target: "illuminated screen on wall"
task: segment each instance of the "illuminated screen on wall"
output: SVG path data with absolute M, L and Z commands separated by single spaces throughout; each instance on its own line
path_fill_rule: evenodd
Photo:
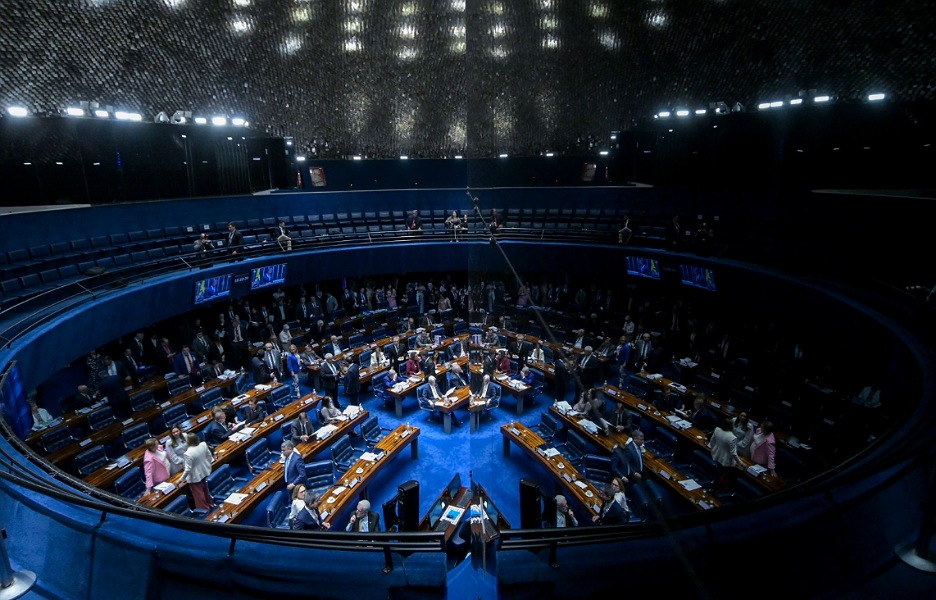
M 251 272 L 250 289 L 253 290 L 273 285 L 284 284 L 286 275 L 286 264 L 278 264 L 274 265 L 252 269 Z
M 711 291 L 716 291 L 716 287 L 714 275 L 711 269 L 689 265 L 681 265 L 681 280 L 683 284 L 694 287 Z
M 195 294 L 194 303 L 198 304 L 220 298 L 226 297 L 230 295 L 232 274 L 229 274 L 198 281 L 195 283 Z
M 660 280 L 660 275 L 659 264 L 657 260 L 643 257 L 627 257 L 627 271 L 629 275 L 655 279 Z

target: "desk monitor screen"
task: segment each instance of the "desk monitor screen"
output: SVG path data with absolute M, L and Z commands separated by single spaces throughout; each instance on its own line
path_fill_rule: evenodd
M 251 269 L 250 289 L 254 290 L 269 286 L 284 284 L 286 276 L 286 264 L 279 264 Z
M 656 259 L 652 259 L 643 257 L 627 257 L 627 271 L 629 275 L 660 280 L 660 276 L 659 263 Z
M 711 291 L 716 291 L 716 287 L 714 275 L 712 269 L 689 265 L 680 265 L 681 273 L 681 280 L 684 285 L 690 286 Z
M 495 505 L 486 498 L 482 499 L 484 510 L 490 520 L 492 524 L 496 525 L 499 519 L 499 512 Z
M 454 500 L 459 491 L 462 486 L 460 474 L 456 473 L 455 475 L 449 483 L 447 487 L 448 494 L 450 501 Z
M 203 280 L 196 281 L 195 290 L 194 304 L 199 304 L 219 298 L 230 296 L 232 274 L 227 274 Z
M 446 505 L 444 500 L 439 500 L 430 513 L 429 518 L 429 525 L 430 529 L 435 529 L 439 522 L 443 514 Z

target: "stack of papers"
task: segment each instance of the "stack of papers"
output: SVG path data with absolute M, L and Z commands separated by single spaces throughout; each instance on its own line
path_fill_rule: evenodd
M 757 477 L 766 472 L 767 470 L 766 468 L 758 464 L 753 464 L 747 468 L 747 472 L 756 477 Z
M 687 389 L 684 385 L 674 382 L 669 383 L 669 387 L 679 392 L 680 393 L 686 393 Z
M 361 455 L 360 459 L 365 461 L 372 462 L 376 461 L 379 457 L 375 454 L 370 452 L 366 452 Z
M 568 402 L 563 400 L 563 401 L 556 403 L 556 407 L 561 413 L 565 414 L 572 410 L 572 406 Z
M 243 442 L 247 440 L 251 437 L 249 433 L 246 433 L 242 431 L 238 431 L 230 435 L 228 439 L 235 443 L 239 443 Z
M 225 499 L 224 503 L 235 505 L 239 505 L 242 501 L 248 497 L 248 494 L 238 493 L 233 493 Z
M 650 374 L 646 376 L 647 379 L 653 381 L 663 378 L 662 374 L 656 373 L 654 374 Z
M 580 480 L 576 480 L 574 483 L 576 486 L 584 490 L 587 489 L 587 484 L 584 482 Z
M 177 486 L 167 481 L 161 483 L 154 486 L 154 489 L 163 493 L 164 494 L 168 494 L 175 490 Z
M 350 419 L 354 418 L 360 411 L 362 407 L 353 405 L 349 405 L 344 409 L 343 414 Z
M 687 491 L 692 491 L 701 488 L 701 485 L 697 483 L 694 479 L 687 479 L 677 482 Z
M 692 368 L 696 367 L 698 363 L 694 362 L 689 358 L 688 357 L 682 359 L 678 361 L 678 364 L 691 368 Z
M 267 391 L 273 388 L 272 387 L 272 386 L 264 384 L 257 384 L 256 386 L 255 384 L 255 389 L 259 391 Z
M 590 434 L 596 434 L 598 430 L 598 426 L 590 420 L 586 419 L 582 419 L 577 423 Z
M 329 424 L 319 428 L 316 432 L 316 439 L 321 440 L 327 438 L 333 432 L 338 428 L 334 425 Z
M 544 453 L 546 457 L 551 457 L 556 456 L 560 454 L 558 450 L 555 448 L 547 448 Z

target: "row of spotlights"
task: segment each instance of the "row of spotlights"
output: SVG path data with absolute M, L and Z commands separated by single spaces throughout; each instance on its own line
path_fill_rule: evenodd
M 99 118 L 109 118 L 112 114 L 107 110 L 98 108 L 92 109 L 87 109 L 79 107 L 68 107 L 63 111 L 67 116 L 76 117 L 82 117 L 93 116 Z M 113 111 L 113 117 L 118 120 L 142 122 L 143 118 L 140 113 L 124 111 Z M 24 106 L 11 106 L 6 109 L 7 114 L 14 117 L 28 117 L 31 112 Z M 173 115 L 171 120 L 172 124 L 186 124 L 191 117 L 191 112 L 177 111 Z M 209 119 L 214 126 L 223 126 L 228 125 L 228 116 L 216 116 Z M 249 122 L 241 117 L 230 118 L 230 124 L 239 127 L 249 127 Z M 195 124 L 202 125 L 209 123 L 208 117 L 196 117 L 192 120 Z M 156 117 L 156 122 L 163 123 L 171 122 L 164 112 Z

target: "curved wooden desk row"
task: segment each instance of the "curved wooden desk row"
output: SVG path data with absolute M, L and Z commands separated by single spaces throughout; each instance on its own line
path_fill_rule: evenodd
M 399 426 L 378 442 L 376 446 L 351 465 L 342 477 L 330 489 L 323 493 L 318 508 L 321 516 L 326 523 L 333 524 L 336 520 L 353 502 L 384 467 L 401 454 L 404 448 L 410 446 L 412 459 L 418 459 L 418 444 L 419 428 L 404 424 Z
M 694 427 L 684 428 L 675 427 L 667 417 L 678 415 L 658 409 L 646 402 L 612 385 L 599 387 L 609 399 L 622 404 L 632 409 L 643 418 L 654 424 L 658 428 L 662 427 L 672 432 L 677 436 L 677 440 L 690 445 L 691 449 L 699 449 L 709 452 L 708 441 L 708 434 Z M 740 456 L 744 467 L 743 476 L 768 492 L 776 491 L 785 487 L 785 482 L 778 477 L 774 477 L 765 472 L 758 476 L 754 476 L 746 469 L 753 464 L 748 458 Z M 600 436 L 588 435 L 593 440 Z
M 660 482 L 699 509 L 707 509 L 719 506 L 721 502 L 703 489 L 688 490 L 682 482 L 692 479 L 681 472 L 668 462 L 656 456 L 649 449 L 644 449 L 643 456 L 644 471 L 654 474 Z M 592 433 L 581 425 L 578 418 L 570 414 L 562 413 L 555 405 L 550 408 L 551 414 L 608 454 L 612 453 L 615 445 L 625 445 L 630 437 L 625 434 L 612 431 L 606 435 L 601 433 Z
M 573 465 L 546 442 L 539 435 L 520 422 L 507 423 L 500 428 L 503 436 L 503 453 L 505 457 L 510 455 L 510 443 L 514 442 L 530 456 L 544 467 L 560 484 L 570 496 L 576 500 L 588 512 L 589 516 L 593 518 L 600 514 L 601 504 L 601 499 L 599 491 L 593 484 L 585 479 Z
M 194 401 L 204 392 L 214 388 L 225 389 L 235 384 L 236 377 L 210 380 L 197 388 L 191 388 L 162 402 L 136 412 L 122 420 L 116 420 L 108 426 L 93 432 L 82 440 L 69 444 L 45 457 L 54 464 L 60 465 L 73 458 L 83 451 L 95 445 L 110 442 L 118 438 L 125 429 L 141 423 L 148 423 L 162 414 L 167 409 L 178 404 L 187 405 Z
M 281 488 L 284 483 L 284 462 L 276 461 L 239 489 L 237 493 L 246 495 L 238 504 L 223 502 L 208 516 L 206 520 L 216 522 L 228 522 L 235 523 L 241 520 L 254 509 L 275 490 Z M 306 461 L 318 455 L 326 449 L 334 442 L 365 421 L 369 415 L 368 411 L 361 409 L 354 418 L 341 421 L 336 425 L 336 429 L 323 439 L 311 439 L 307 442 L 301 442 L 296 445 L 294 450 Z
M 298 416 L 300 412 L 312 410 L 321 402 L 322 397 L 308 394 L 282 408 L 258 423 L 252 426 L 255 430 L 249 437 L 236 436 L 235 439 L 227 439 L 214 450 L 213 469 L 231 462 L 244 455 L 248 448 L 258 440 L 263 439 L 275 432 L 283 423 L 287 423 Z M 181 471 L 170 477 L 168 482 L 176 487 L 167 494 L 156 490 L 149 494 L 145 494 L 136 503 L 153 508 L 164 508 L 180 494 L 185 486 Z M 107 470 L 107 466 L 84 480 L 96 486 L 112 485 L 114 481 L 130 467 L 112 470 L 118 472 L 111 482 L 102 481 L 100 485 L 91 479 Z M 142 462 L 142 451 L 136 462 Z M 160 437 L 160 441 L 164 443 L 166 437 Z
M 103 407 L 106 403 L 100 402 L 93 407 L 70 412 L 62 415 L 54 421 L 55 424 L 31 433 L 26 439 L 27 443 L 36 450 L 42 437 L 46 434 L 62 428 L 76 426 L 80 423 L 84 422 L 88 414 L 99 407 Z M 126 387 L 125 390 L 130 397 L 149 391 L 155 395 L 168 388 L 168 380 L 160 376 L 156 376 L 142 383 Z

